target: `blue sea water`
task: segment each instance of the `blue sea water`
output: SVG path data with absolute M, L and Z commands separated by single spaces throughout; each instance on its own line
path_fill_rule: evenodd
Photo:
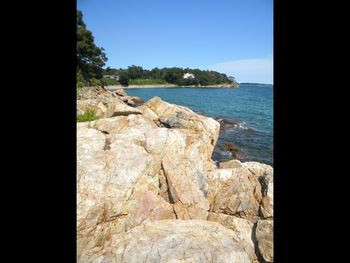
M 220 161 L 230 159 L 230 153 L 224 150 L 223 144 L 230 143 L 235 145 L 242 150 L 244 158 L 240 159 L 243 161 L 257 161 L 268 164 L 273 165 L 273 87 L 266 87 L 247 86 L 236 89 L 218 88 L 214 89 L 204 88 L 172 88 L 126 89 L 127 94 L 131 96 L 139 96 L 145 101 L 157 96 L 168 102 L 185 106 L 206 116 L 237 121 L 239 125 L 234 125 L 226 129 L 221 129 L 219 139 L 213 155 L 213 160 Z

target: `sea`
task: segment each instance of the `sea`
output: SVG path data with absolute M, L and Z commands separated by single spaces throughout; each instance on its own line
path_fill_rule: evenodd
M 250 161 L 255 161 L 265 163 L 273 166 L 273 86 L 264 87 L 258 86 L 250 85 L 238 88 L 148 88 L 140 89 L 134 88 L 130 89 L 126 88 L 126 93 L 131 96 L 139 96 L 145 101 L 157 96 L 166 101 L 171 103 L 185 106 L 200 114 L 211 117 L 217 120 L 221 123 L 220 135 L 213 154 L 212 159 L 217 162 L 238 158 L 243 162 Z M 227 146 L 233 144 L 235 149 L 239 148 L 238 153 L 230 151 Z

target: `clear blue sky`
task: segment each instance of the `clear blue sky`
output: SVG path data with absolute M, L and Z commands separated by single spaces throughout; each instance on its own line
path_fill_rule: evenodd
M 234 76 L 238 82 L 250 82 L 273 83 L 273 0 L 77 0 L 77 8 L 82 11 L 84 21 L 94 36 L 96 45 L 104 48 L 108 58 L 106 65 L 113 68 L 125 68 L 133 64 L 141 66 L 146 69 L 168 67 L 185 67 L 214 70 Z

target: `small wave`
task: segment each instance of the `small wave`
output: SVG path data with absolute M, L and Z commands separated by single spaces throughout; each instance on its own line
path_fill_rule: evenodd
M 246 122 L 242 122 L 237 124 L 234 126 L 240 129 L 246 130 L 249 128 L 246 126 Z
M 234 119 L 227 119 L 219 117 L 214 117 L 220 124 L 221 129 L 222 131 L 227 130 L 240 129 L 244 130 L 248 129 L 247 124 L 246 122 Z
M 223 161 L 224 160 L 228 160 L 232 159 L 232 153 L 230 151 L 222 150 L 217 147 L 214 150 L 213 156 L 212 157 L 214 161 L 219 162 Z
M 232 157 L 232 153 L 229 151 L 220 151 L 221 156 L 227 158 L 231 158 Z
M 228 127 L 227 126 L 222 129 L 221 131 L 224 132 L 237 132 L 241 130 L 249 130 L 251 129 L 247 127 L 245 122 L 241 122 L 243 123 L 238 123 Z

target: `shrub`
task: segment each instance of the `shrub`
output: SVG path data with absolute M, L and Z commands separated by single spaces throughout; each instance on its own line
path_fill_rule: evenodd
M 115 79 L 106 78 L 102 78 L 101 81 L 101 83 L 105 86 L 119 85 L 119 81 Z
M 168 82 L 162 79 L 130 79 L 128 84 L 131 85 L 151 85 L 156 84 L 154 85 L 161 84 L 168 84 Z
M 96 86 L 101 85 L 101 81 L 95 78 L 92 78 L 90 81 L 90 85 L 92 86 Z
M 76 75 L 76 87 L 79 88 L 86 86 L 87 86 L 87 82 L 84 79 L 82 73 L 80 69 L 78 69 Z
M 93 109 L 87 109 L 84 114 L 78 115 L 77 116 L 77 122 L 81 122 L 92 121 L 97 119 L 95 112 Z
M 124 86 L 128 86 L 129 84 L 129 77 L 125 74 L 120 74 L 119 81 L 120 85 Z

